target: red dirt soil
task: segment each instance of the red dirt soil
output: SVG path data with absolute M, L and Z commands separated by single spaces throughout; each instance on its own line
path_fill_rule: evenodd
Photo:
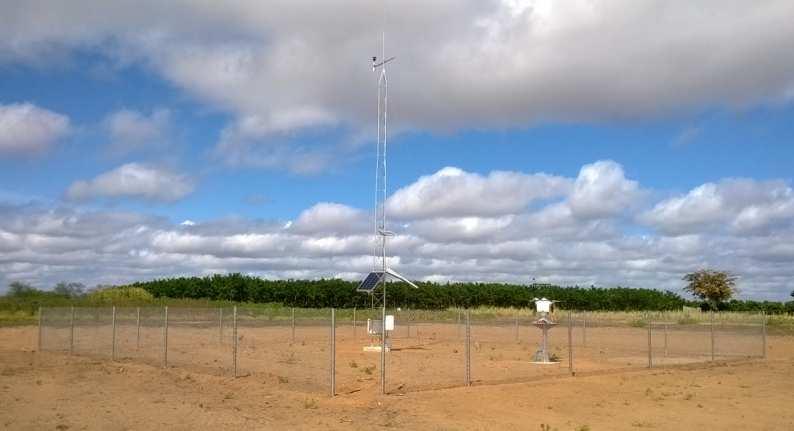
M 361 355 L 357 349 L 342 346 L 337 363 L 343 387 L 353 385 L 354 392 L 340 390 L 341 395 L 331 398 L 324 392 L 279 384 L 270 374 L 254 372 L 238 378 L 177 365 L 164 369 L 151 364 L 35 351 L 37 330 L 33 327 L 0 328 L 0 428 L 16 430 L 237 429 L 413 429 L 454 430 L 515 429 L 541 430 L 546 423 L 550 430 L 723 430 L 794 430 L 794 337 L 769 336 L 769 359 L 726 363 L 694 364 L 673 368 L 648 370 L 641 368 L 565 378 L 563 374 L 527 383 L 483 385 L 383 396 L 377 395 L 377 371 L 369 378 L 345 378 L 345 373 L 363 375 L 347 363 L 349 355 Z M 377 362 L 374 355 L 364 361 Z M 516 353 L 527 349 L 516 346 Z

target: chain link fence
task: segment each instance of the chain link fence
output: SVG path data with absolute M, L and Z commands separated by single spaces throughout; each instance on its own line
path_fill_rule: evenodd
M 144 307 L 66 308 L 40 308 L 39 325 L 39 350 L 149 364 L 223 376 L 253 376 L 263 384 L 312 393 L 334 394 L 367 391 L 399 393 L 459 386 L 529 381 L 563 375 L 598 373 L 762 357 L 766 355 L 766 316 L 724 316 L 718 313 L 691 316 L 680 313 L 581 313 L 565 311 L 551 315 L 556 324 L 549 332 L 547 351 L 552 363 L 532 362 L 542 342 L 542 331 L 533 324 L 537 317 L 533 310 L 388 310 L 387 314 L 395 316 L 395 329 L 388 331 L 384 367 L 381 367 L 381 309 L 319 309 L 236 307 L 208 308 Z

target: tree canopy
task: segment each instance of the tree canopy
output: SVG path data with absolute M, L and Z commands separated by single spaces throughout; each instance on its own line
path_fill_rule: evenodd
M 737 293 L 736 283 L 737 277 L 725 271 L 714 270 L 710 269 L 703 269 L 685 275 L 682 279 L 688 283 L 684 288 L 684 290 L 702 299 L 714 310 L 719 308 L 719 304 L 729 300 L 733 295 Z

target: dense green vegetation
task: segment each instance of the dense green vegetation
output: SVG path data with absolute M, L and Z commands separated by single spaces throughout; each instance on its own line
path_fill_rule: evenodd
M 674 293 L 648 289 L 626 288 L 564 287 L 544 284 L 516 285 L 489 283 L 453 283 L 449 284 L 419 283 L 419 290 L 402 283 L 390 283 L 387 290 L 390 305 L 415 309 L 443 309 L 451 307 L 532 307 L 534 297 L 546 297 L 560 301 L 562 308 L 591 311 L 617 311 L 676 310 L 685 305 L 700 306 L 700 302 L 688 301 Z M 143 288 L 156 297 L 204 299 L 242 302 L 275 303 L 299 307 L 364 307 L 370 304 L 369 295 L 355 291 L 356 283 L 336 279 L 320 280 L 267 280 L 238 274 L 163 279 L 136 283 L 130 286 Z M 765 311 L 769 313 L 779 313 L 794 312 L 794 301 L 787 303 L 731 300 L 719 304 L 719 309 L 725 311 Z
M 112 288 L 100 286 L 87 293 L 84 286 L 74 283 L 60 283 L 51 291 L 42 291 L 21 283 L 11 283 L 7 295 L 0 297 L 0 324 L 33 319 L 39 306 L 135 306 L 160 305 L 198 307 L 211 307 L 236 303 L 272 307 L 277 306 L 316 308 L 335 307 L 339 308 L 370 307 L 370 295 L 355 291 L 357 283 L 335 279 L 321 280 L 267 280 L 239 274 L 160 279 Z M 689 301 L 674 293 L 647 289 L 627 288 L 564 287 L 544 284 L 514 285 L 491 283 L 455 283 L 449 284 L 419 283 L 419 290 L 402 283 L 390 283 L 388 287 L 389 306 L 404 308 L 438 310 L 456 307 L 532 308 L 534 297 L 545 297 L 561 301 L 560 308 L 587 311 L 651 311 L 680 310 L 682 306 L 709 307 L 696 301 Z M 794 313 L 794 302 L 746 301 L 733 300 L 717 304 L 720 311 L 749 312 L 765 312 L 772 314 Z

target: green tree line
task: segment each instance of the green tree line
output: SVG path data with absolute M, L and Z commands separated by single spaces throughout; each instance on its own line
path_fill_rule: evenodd
M 563 308 L 593 311 L 675 310 L 685 306 L 701 306 L 700 302 L 686 300 L 673 292 L 623 287 L 604 288 L 590 287 L 565 287 L 546 284 L 516 285 L 496 283 L 418 283 L 418 290 L 403 283 L 389 283 L 387 289 L 388 302 L 390 306 L 418 309 L 444 309 L 450 307 L 473 307 L 484 306 L 532 308 L 534 297 L 544 297 L 560 301 Z M 143 288 L 155 297 L 184 298 L 263 303 L 278 303 L 288 306 L 317 308 L 328 307 L 348 308 L 369 306 L 372 300 L 368 294 L 356 291 L 357 282 L 334 279 L 308 280 L 268 280 L 236 273 L 203 277 L 186 277 L 159 279 L 134 283 L 128 286 Z M 729 311 L 766 311 L 772 313 L 794 312 L 794 303 L 743 301 L 732 300 L 719 305 L 719 309 Z

